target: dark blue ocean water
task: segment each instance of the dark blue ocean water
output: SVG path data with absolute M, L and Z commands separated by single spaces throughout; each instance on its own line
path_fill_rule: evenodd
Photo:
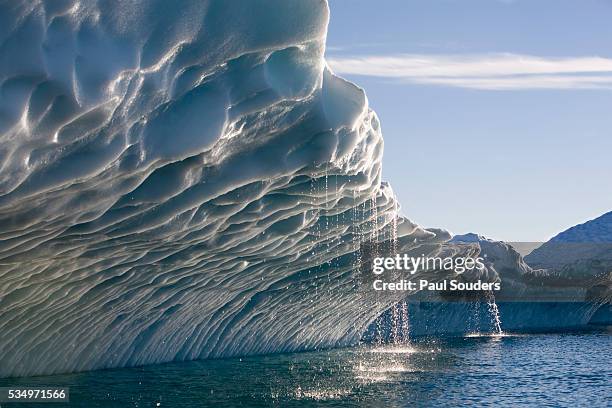
M 66 375 L 0 380 L 0 386 L 70 386 L 70 404 L 51 403 L 41 404 L 2 404 L 2 407 L 48 406 L 53 407 L 149 407 L 318 406 L 340 407 L 347 406 L 383 406 L 388 407 L 481 405 L 522 406 L 610 406 L 612 399 L 612 332 L 604 330 L 598 332 L 537 335 L 510 335 L 503 337 L 474 336 L 450 339 L 421 339 L 406 345 L 365 346 L 324 351 L 168 364 L 136 368 L 106 370 Z

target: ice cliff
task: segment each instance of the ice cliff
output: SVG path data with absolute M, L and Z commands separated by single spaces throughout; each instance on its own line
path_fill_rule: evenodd
M 110 1 L 2 2 L 0 10 L 0 377 L 44 374 L 212 357 L 329 347 L 354 343 L 372 320 L 396 300 L 391 296 L 376 298 L 356 284 L 360 242 L 394 239 L 399 248 L 435 254 L 449 237 L 445 231 L 423 229 L 398 216 L 392 189 L 380 181 L 383 142 L 378 121 L 360 88 L 332 74 L 323 58 L 329 7 L 323 0 L 175 1 L 114 2 Z

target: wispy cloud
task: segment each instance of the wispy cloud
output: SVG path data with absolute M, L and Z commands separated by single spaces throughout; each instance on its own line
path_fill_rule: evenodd
M 382 56 L 373 55 L 342 57 L 328 57 L 328 61 L 333 70 L 340 74 L 350 74 L 389 78 L 409 83 L 440 85 L 489 90 L 554 89 L 612 89 L 612 59 L 599 57 L 576 57 L 556 58 L 511 54 L 441 55 L 402 54 Z

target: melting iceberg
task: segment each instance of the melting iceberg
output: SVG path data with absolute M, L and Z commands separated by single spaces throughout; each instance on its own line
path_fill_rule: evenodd
M 398 206 L 390 186 L 380 180 L 383 142 L 379 123 L 362 89 L 332 74 L 323 57 L 329 10 L 324 0 L 247 0 L 97 2 L 64 0 L 53 2 L 2 2 L 0 10 L 0 376 L 24 376 L 205 358 L 332 347 L 357 343 L 372 321 L 405 296 L 363 290 L 359 283 L 360 248 L 363 243 L 392 242 L 394 251 L 428 256 L 478 254 L 478 243 L 448 243 L 450 236 L 445 230 L 425 229 L 398 215 Z M 492 263 L 481 278 L 494 282 L 502 276 Z
M 511 332 L 580 329 L 592 325 L 612 325 L 612 314 L 610 305 L 612 300 L 612 248 L 606 231 L 610 231 L 612 218 L 608 214 L 562 233 L 537 249 L 524 259 L 511 245 L 473 234 L 454 236 L 446 245 L 477 245 L 477 253 L 486 258 L 486 273 L 466 273 L 458 279 L 469 281 L 480 279 L 490 282 L 501 282 L 501 291 L 491 292 L 423 291 L 407 298 L 406 312 L 398 320 L 397 306 L 392 307 L 371 324 L 364 336 L 369 339 L 393 339 L 393 330 L 405 320 L 409 322 L 408 335 L 449 335 L 481 333 L 499 334 L 502 330 Z M 570 240 L 576 229 L 584 232 L 579 239 Z M 585 228 L 592 232 L 587 239 Z
M 328 347 L 355 343 L 371 320 L 399 299 L 388 296 L 380 299 L 356 287 L 355 278 L 359 243 L 394 238 L 402 248 L 436 253 L 450 236 L 443 230 L 426 230 L 397 215 L 397 205 L 390 187 L 380 181 L 383 142 L 379 122 L 361 89 L 331 73 L 323 59 L 328 13 L 326 1 L 282 0 L 235 1 L 231 0 L 168 2 L 10 2 L 1 4 L 0 125 L 0 376 L 21 376 L 224 356 Z

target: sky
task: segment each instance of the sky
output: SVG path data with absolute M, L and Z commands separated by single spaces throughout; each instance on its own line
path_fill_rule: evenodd
M 456 234 L 475 232 L 493 239 L 509 241 L 545 241 L 563 230 L 612 210 L 612 23 L 612 0 L 330 0 L 330 21 L 327 42 L 326 58 L 333 71 L 365 89 L 370 105 L 380 117 L 385 147 L 383 162 L 383 179 L 389 181 L 401 203 L 402 214 L 424 226 L 445 228 Z

